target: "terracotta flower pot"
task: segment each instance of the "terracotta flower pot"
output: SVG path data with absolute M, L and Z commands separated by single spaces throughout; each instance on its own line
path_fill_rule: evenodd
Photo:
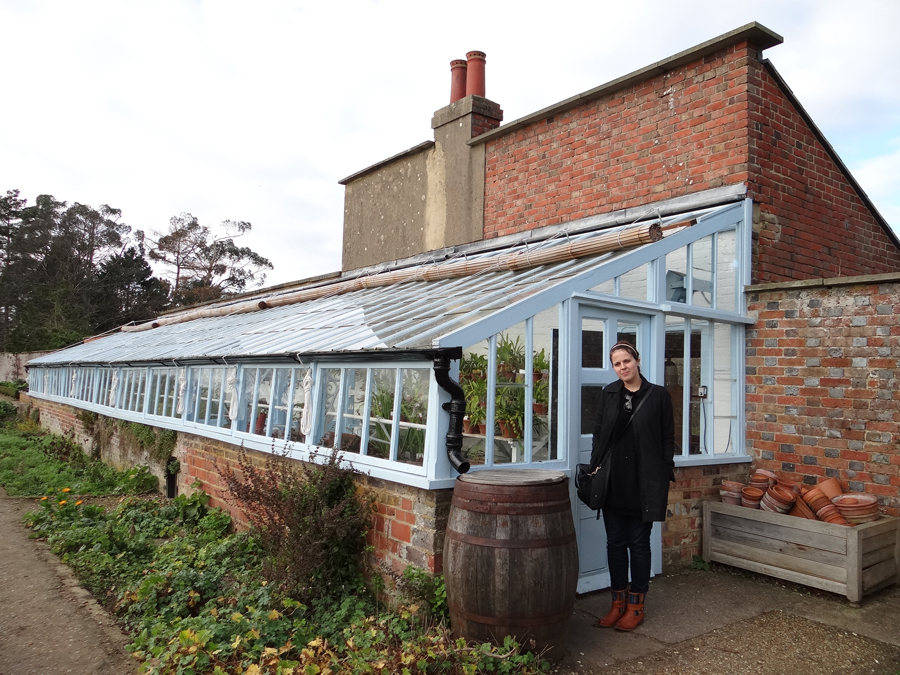
M 829 499 L 833 499 L 843 493 L 839 481 L 833 477 L 820 482 L 817 486 Z

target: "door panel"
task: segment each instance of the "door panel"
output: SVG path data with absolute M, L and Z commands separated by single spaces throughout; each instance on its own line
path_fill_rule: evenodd
M 600 396 L 603 387 L 615 380 L 616 376 L 609 361 L 608 351 L 618 340 L 629 340 L 642 355 L 650 352 L 650 316 L 580 304 L 577 324 L 580 335 L 571 343 L 581 354 L 573 354 L 570 363 L 576 364 L 573 378 L 577 385 L 577 400 L 571 411 L 578 419 L 572 421 L 575 462 L 589 463 L 592 449 L 592 433 L 597 420 Z M 580 563 L 578 593 L 609 587 L 606 553 L 605 532 L 602 517 L 597 520 L 597 514 L 576 499 L 575 513 Z

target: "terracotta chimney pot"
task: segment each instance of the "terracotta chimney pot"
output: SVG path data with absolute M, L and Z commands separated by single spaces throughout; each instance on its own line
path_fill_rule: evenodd
M 472 51 L 467 53 L 466 96 L 476 95 L 481 97 L 485 97 L 485 53 L 478 51 Z
M 450 62 L 451 68 L 451 87 L 450 102 L 451 104 L 465 97 L 467 84 L 467 61 L 463 60 L 454 60 Z

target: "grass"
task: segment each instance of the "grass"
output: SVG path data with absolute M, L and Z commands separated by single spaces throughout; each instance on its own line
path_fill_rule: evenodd
M 0 435 L 0 483 L 10 496 L 41 496 L 68 487 L 74 494 L 96 496 L 147 492 L 156 490 L 156 478 L 144 467 L 139 467 L 123 472 L 117 471 L 98 460 L 91 461 L 70 438 L 47 434 L 43 436 L 22 435 L 10 430 L 5 430 Z

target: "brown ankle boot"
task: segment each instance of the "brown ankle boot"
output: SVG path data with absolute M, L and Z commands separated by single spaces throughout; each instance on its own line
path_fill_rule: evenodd
M 645 593 L 629 593 L 628 598 L 627 606 L 623 615 L 615 624 L 615 628 L 624 631 L 631 631 L 641 624 L 644 619 L 644 605 Z
M 597 625 L 600 627 L 612 627 L 622 617 L 626 610 L 626 599 L 628 588 L 620 590 L 612 590 L 612 605 L 607 615 L 600 619 Z

